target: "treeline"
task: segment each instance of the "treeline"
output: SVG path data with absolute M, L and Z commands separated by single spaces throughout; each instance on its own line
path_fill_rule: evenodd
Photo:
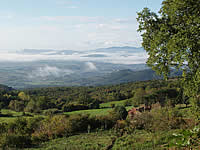
M 113 101 L 118 101 L 122 100 L 129 99 L 125 105 L 129 105 L 138 106 L 141 104 L 150 105 L 156 103 L 160 103 L 163 107 L 166 103 L 174 106 L 177 104 L 189 104 L 188 98 L 184 96 L 183 92 L 179 85 L 178 79 L 172 79 L 168 81 L 161 80 L 149 81 L 130 83 L 110 86 L 92 87 L 52 87 L 44 88 L 28 89 L 21 91 L 11 90 L 13 91 L 3 90 L 0 91 L 0 108 L 8 108 L 19 112 L 22 111 L 34 113 L 39 113 L 43 110 L 47 110 L 50 109 L 49 112 L 57 112 L 61 111 L 66 112 L 77 110 L 94 109 L 98 109 L 100 104 L 103 103 Z

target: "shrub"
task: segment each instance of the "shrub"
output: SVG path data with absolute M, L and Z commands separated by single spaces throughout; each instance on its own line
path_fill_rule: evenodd
M 69 112 L 79 110 L 86 110 L 90 108 L 86 105 L 80 104 L 67 104 L 68 105 L 64 105 L 62 108 L 63 111 L 65 112 Z
M 10 122 L 7 127 L 8 132 L 11 133 L 18 134 L 22 134 L 22 135 L 27 133 L 27 120 L 25 118 L 19 117 L 21 118 L 17 118 L 14 122 Z
M 24 103 L 24 101 L 13 100 L 11 101 L 10 102 L 8 107 L 12 110 L 19 112 L 23 111 L 25 106 Z
M 1 123 L 0 126 L 0 134 L 2 134 L 6 132 L 7 132 L 7 128 L 5 127 L 7 127 L 7 123 Z
M 38 117 L 26 119 L 21 117 L 22 118 L 18 118 L 14 121 L 6 124 L 4 123 L 0 124 L 0 147 L 5 149 L 10 148 L 23 148 L 31 146 L 33 143 L 31 139 L 31 135 L 34 131 L 39 125 L 41 120 L 43 119 L 42 117 Z
M 97 100 L 93 100 L 95 101 L 91 101 L 93 102 L 89 104 L 88 107 L 91 109 L 99 109 L 100 105 L 100 102 Z
M 131 127 L 135 129 L 145 130 L 150 131 L 152 130 L 152 127 L 154 123 L 154 118 L 149 112 L 145 112 L 141 114 L 139 114 L 134 116 L 134 119 L 131 123 Z
M 40 117 L 36 117 L 27 119 L 27 133 L 30 135 L 38 128 L 41 122 L 44 118 L 39 116 Z
M 113 109 L 114 110 L 110 112 L 110 116 L 115 120 L 125 120 L 128 114 L 128 113 L 125 107 L 123 106 L 117 106 Z
M 48 109 L 43 111 L 43 114 L 46 115 L 53 115 L 63 112 L 55 108 L 53 109 Z
M 89 123 L 92 129 L 100 128 L 103 129 L 109 129 L 113 127 L 115 125 L 116 121 L 116 120 L 113 119 L 111 115 L 106 115 L 108 116 L 99 116 L 93 117 L 89 119 L 90 123 Z
M 31 137 L 27 135 L 15 134 L 4 134 L 2 135 L 1 136 L 0 145 L 3 149 L 8 148 L 26 148 L 31 146 L 32 144 Z
M 115 104 L 112 103 L 111 105 L 110 103 L 112 109 L 113 108 L 115 107 Z
M 184 119 L 180 116 L 182 115 L 174 109 L 165 109 L 163 108 L 162 110 L 158 110 L 150 112 L 146 112 L 139 114 L 135 115 L 133 119 L 131 121 L 130 119 L 131 128 L 143 130 L 154 132 L 159 131 L 165 131 L 173 129 L 177 129 L 184 128 L 186 127 L 186 123 Z
M 34 140 L 35 141 L 42 140 L 40 141 L 45 141 L 51 139 L 57 138 L 58 137 L 69 136 L 82 131 L 87 131 L 88 126 L 89 124 L 89 120 L 88 115 L 73 115 L 69 117 L 67 117 L 63 115 L 57 115 L 55 116 L 51 116 L 42 121 L 38 128 L 35 131 L 32 135 Z
M 45 119 L 41 122 L 39 126 L 32 135 L 32 136 L 34 140 L 35 141 L 39 140 L 44 141 L 58 137 L 61 137 L 67 134 L 67 132 L 72 132 L 66 127 L 70 124 L 69 123 L 67 119 L 64 115 L 57 115 L 55 116 L 49 117 Z

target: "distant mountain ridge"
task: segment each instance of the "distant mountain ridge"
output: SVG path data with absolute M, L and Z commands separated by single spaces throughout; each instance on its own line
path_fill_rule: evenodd
M 124 51 L 129 53 L 140 52 L 138 53 L 142 52 L 146 52 L 145 51 L 142 47 L 135 47 L 125 46 L 123 47 L 114 47 L 102 48 L 94 50 L 92 51 L 99 52 L 115 52 L 113 53 L 117 52 L 121 52 Z
M 38 54 L 51 55 L 70 55 L 74 53 L 79 53 L 79 51 L 69 50 L 60 50 L 46 49 L 24 49 L 20 51 L 17 53 L 24 54 L 29 54 L 34 55 Z
M 2 85 L 0 85 L 0 90 L 12 90 L 12 88 L 8 87 L 8 86 L 13 86 L 15 88 L 27 88 L 44 87 L 65 86 L 98 86 L 109 85 L 113 85 L 130 82 L 141 81 L 153 80 L 162 79 L 162 77 L 157 75 L 152 69 L 136 70 L 127 69 L 123 69 L 123 70 L 114 71 L 110 73 L 90 72 L 85 72 L 78 74 L 71 74 L 63 76 L 57 76 L 59 77 L 53 76 L 48 76 L 44 78 L 40 77 L 34 78 L 30 80 L 24 76 L 23 80 L 20 75 L 20 79 L 12 80 L 10 83 L 10 80 L 4 81 L 3 84 L 9 85 L 7 86 L 6 86 Z M 171 70 L 171 77 L 179 76 L 183 73 L 181 71 Z
M 111 53 L 122 52 L 132 53 L 136 52 L 138 53 L 145 52 L 145 50 L 141 47 L 135 47 L 125 46 L 123 47 L 114 47 L 102 48 L 90 50 L 84 50 L 86 51 L 80 50 L 81 51 L 75 50 L 62 50 L 46 49 L 24 49 L 18 52 L 18 53 L 25 54 L 37 54 L 54 55 L 71 55 L 75 53 L 79 53 L 94 52 L 108 52 L 106 53 L 113 52 Z
M 141 47 L 122 46 L 124 47 L 114 47 L 102 48 L 84 51 L 68 50 L 39 49 L 25 49 L 17 52 L 22 61 L 10 62 L 0 62 L 0 83 L 17 88 L 24 88 L 46 86 L 93 86 L 100 85 L 117 84 L 127 82 L 149 80 L 153 79 L 156 77 L 154 72 L 144 69 L 149 69 L 149 67 L 145 64 L 147 55 L 145 50 Z M 16 55 L 11 55 L 17 58 Z
M 88 79 L 90 81 L 88 82 L 86 78 L 85 81 L 87 81 L 89 84 L 85 83 L 85 85 L 89 86 L 90 85 L 100 86 L 101 85 L 108 85 L 124 83 L 131 82 L 139 81 L 143 81 L 156 79 L 160 79 L 163 78 L 159 76 L 151 69 L 147 69 L 139 71 L 134 71 L 130 69 L 125 69 L 123 70 L 115 71 L 104 76 L 98 77 L 96 77 Z M 91 82 L 93 84 L 90 84 Z

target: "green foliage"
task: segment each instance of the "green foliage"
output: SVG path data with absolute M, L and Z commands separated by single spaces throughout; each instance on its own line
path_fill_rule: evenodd
M 43 114 L 48 116 L 49 115 L 53 115 L 58 114 L 63 112 L 55 108 L 53 109 L 48 109 L 43 111 Z
M 12 122 L 8 123 L 4 123 L 0 125 L 1 126 L 0 139 L 0 147 L 4 149 L 13 148 L 24 148 L 32 146 L 33 142 L 31 139 L 31 135 L 35 128 L 37 128 L 39 123 L 41 120 L 41 118 L 35 118 L 27 120 L 28 119 L 22 118 L 18 118 Z
M 125 120 L 128 114 L 127 110 L 126 109 L 124 106 L 118 106 L 114 107 L 114 108 L 110 113 L 111 116 L 117 120 Z
M 169 108 L 171 109 L 165 108 L 161 108 L 163 109 L 154 110 L 150 112 L 146 112 L 140 113 L 135 115 L 133 119 L 129 120 L 131 122 L 127 123 L 129 124 L 126 128 L 125 130 L 129 131 L 134 131 L 135 129 L 139 130 L 143 130 L 154 133 L 162 131 L 167 131 L 177 129 L 185 129 L 190 126 L 190 121 L 192 124 L 193 119 L 191 119 L 188 123 L 184 120 L 183 115 L 178 109 L 174 108 Z
M 69 104 L 63 105 L 62 110 L 65 112 L 69 112 L 79 110 L 86 110 L 90 108 L 86 105 L 82 104 L 75 104 L 71 103 Z
M 182 78 L 182 88 L 184 88 L 184 92 L 179 91 L 190 97 L 190 101 L 193 106 L 193 111 L 199 119 L 200 105 L 200 38 L 200 17 L 199 19 L 200 12 L 199 10 L 200 6 L 200 2 L 197 0 L 164 0 L 162 4 L 162 8 L 160 10 L 159 15 L 150 11 L 148 8 L 144 8 L 142 12 L 138 13 L 139 30 L 138 31 L 142 32 L 143 43 L 142 44 L 145 50 L 148 52 L 149 56 L 147 63 L 158 73 L 164 75 L 165 78 L 167 78 L 170 72 L 170 68 L 174 67 L 183 71 Z M 195 146 L 199 144 L 199 129 L 197 128 L 193 130 L 185 130 L 179 134 L 174 135 L 175 139 L 173 146 L 193 148 L 190 146 Z M 186 99 L 182 97 L 181 99 L 187 106 L 188 102 L 186 97 Z M 172 105 L 178 104 L 174 99 L 170 101 Z M 178 127 L 178 124 L 175 124 L 174 127 Z M 172 121 L 168 121 L 169 125 Z
M 26 135 L 18 134 L 6 134 L 2 136 L 0 141 L 0 147 L 4 148 L 2 149 L 15 148 L 26 148 L 31 146 L 32 144 L 32 142 L 30 136 Z
M 177 146 L 175 147 L 184 148 L 195 149 L 199 146 L 200 142 L 200 128 L 197 126 L 195 126 L 194 129 L 190 130 L 183 130 L 178 133 L 174 133 L 172 137 L 169 140 L 169 144 L 170 142 L 169 146 L 172 147 Z
M 29 101 L 30 100 L 30 96 L 25 94 L 24 92 L 20 92 L 18 95 L 19 98 L 24 101 Z
M 113 104 L 112 102 L 110 105 L 111 108 L 114 108 L 115 106 L 114 102 Z
M 88 104 L 89 108 L 92 109 L 99 109 L 100 105 L 100 102 L 97 100 L 93 100 L 92 102 Z
M 12 100 L 11 102 L 10 100 L 9 107 L 10 109 L 18 112 L 23 111 L 25 106 L 24 101 Z
M 24 110 L 24 111 L 33 113 L 34 112 L 35 113 L 40 112 L 40 108 L 38 107 L 37 106 L 36 101 L 32 99 L 31 99 L 26 106 Z
M 49 117 L 42 121 L 38 128 L 36 129 L 32 135 L 33 140 L 36 141 L 44 141 L 58 137 L 61 137 L 65 135 L 69 135 L 71 131 L 70 126 L 68 128 L 69 122 L 66 117 L 67 116 L 60 115 L 58 116 Z
M 200 4 L 198 0 L 164 0 L 161 8 L 158 15 L 147 8 L 145 8 L 140 12 L 138 14 L 139 29 L 138 31 L 142 32 L 143 43 L 142 44 L 145 50 L 148 52 L 149 56 L 147 63 L 159 74 L 163 74 L 166 79 L 169 74 L 171 66 L 183 71 L 182 77 L 183 85 L 186 94 L 196 99 L 200 93 L 200 44 L 199 40 L 200 33 L 200 29 L 199 25 L 200 23 L 199 12 Z
M 135 92 L 134 97 L 134 101 L 133 102 L 134 106 L 137 106 L 144 103 L 144 97 L 146 94 L 145 90 L 142 88 L 138 88 Z
M 193 114 L 190 113 L 190 107 L 177 106 L 176 104 L 180 104 L 183 103 L 184 95 L 179 84 L 177 79 L 171 79 L 168 81 L 158 80 L 156 81 L 140 82 L 117 85 L 113 86 L 93 87 L 58 87 L 34 89 L 25 90 L 24 93 L 30 96 L 30 100 L 23 100 L 17 96 L 20 91 L 2 93 L 1 97 L 10 100 L 10 106 L 13 102 L 13 107 L 15 108 L 13 101 L 17 103 L 22 103 L 27 115 L 23 116 L 22 112 L 18 112 L 3 109 L 1 112 L 0 122 L 5 122 L 0 125 L 0 137 L 4 139 L 2 145 L 6 145 L 6 148 L 15 147 L 26 147 L 26 141 L 23 137 L 30 137 L 26 140 L 31 140 L 29 144 L 32 145 L 40 145 L 42 142 L 62 137 L 71 144 L 74 141 L 68 141 L 73 137 L 78 134 L 82 135 L 87 132 L 87 133 L 96 132 L 97 136 L 104 130 L 112 130 L 112 128 L 117 129 L 113 137 L 117 138 L 115 144 L 111 138 L 106 145 L 91 145 L 95 140 L 95 136 L 93 136 L 93 142 L 82 144 L 74 139 L 73 140 L 80 144 L 79 149 L 88 148 L 92 149 L 106 147 L 112 143 L 113 149 L 118 149 L 122 146 L 128 149 L 134 148 L 137 149 L 141 148 L 158 149 L 169 141 L 169 132 L 182 129 L 186 129 L 194 126 Z M 124 105 L 129 105 L 134 101 L 140 104 L 150 105 L 159 102 L 164 104 L 162 108 L 153 109 L 149 112 L 139 113 L 132 118 L 127 117 L 127 110 L 131 110 L 131 106 L 125 109 Z M 8 146 L 8 139 L 15 141 L 19 140 L 19 145 Z M 65 145 L 70 148 L 69 144 L 62 143 L 60 147 L 66 148 Z M 160 137 L 156 137 L 154 141 L 154 135 L 160 136 L 162 131 L 166 133 Z M 37 114 L 34 114 L 28 112 L 39 112 L 37 115 L 42 117 L 32 117 Z M 62 115 L 62 108 L 69 112 L 64 112 L 68 115 Z M 115 108 L 111 108 L 111 104 L 115 104 Z M 99 102 L 101 109 L 93 109 L 99 107 Z M 77 147 L 75 146 L 71 146 L 72 149 Z M 83 108 L 88 110 L 79 110 Z M 7 104 L 2 101 L 5 105 L 5 108 Z M 171 107 L 173 104 L 176 107 Z M 61 113 L 58 115 L 55 113 Z M 47 116 L 41 116 L 45 114 Z M 54 148 L 53 144 L 51 147 Z M 14 119 L 20 117 L 16 120 Z
M 42 121 L 40 125 L 32 135 L 34 140 L 39 141 L 45 141 L 47 140 L 65 136 L 69 136 L 81 131 L 87 131 L 89 120 L 87 115 L 73 115 L 69 117 L 68 117 L 64 115 L 57 115 L 55 116 L 51 116 Z
M 6 129 L 7 124 L 5 123 L 1 123 L 0 126 L 0 135 L 3 133 L 7 132 L 7 127 Z
M 30 89 L 22 91 L 12 91 L 0 93 L 0 107 L 5 108 L 9 107 L 13 110 L 18 111 L 22 111 L 34 113 L 39 113 L 46 109 L 50 109 L 55 108 L 59 110 L 72 111 L 76 110 L 89 109 L 98 109 L 100 104 L 102 108 L 103 106 L 101 103 L 109 102 L 121 105 L 124 100 L 130 99 L 129 104 L 128 102 L 124 105 L 130 105 L 134 95 L 136 100 L 132 101 L 135 105 L 139 105 L 135 103 L 144 103 L 145 101 L 144 97 L 146 94 L 150 94 L 160 89 L 168 87 L 168 84 L 170 84 L 171 88 L 175 88 L 178 86 L 177 81 L 170 81 L 166 82 L 161 80 L 157 81 L 152 81 L 144 82 L 130 83 L 112 86 L 94 87 L 54 87 L 48 88 Z M 141 90 L 139 89 L 143 89 L 144 94 L 141 95 L 137 92 Z M 106 105 L 105 107 L 110 107 L 110 105 L 108 106 Z
M 126 100 L 125 100 L 123 104 L 124 107 L 131 106 L 132 106 L 132 100 L 130 99 Z

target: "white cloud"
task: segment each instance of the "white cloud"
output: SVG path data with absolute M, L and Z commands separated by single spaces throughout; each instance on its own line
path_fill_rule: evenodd
M 93 64 L 95 63 L 89 62 L 84 63 L 86 64 L 86 71 L 97 71 L 98 70 L 96 66 Z
M 125 43 L 128 43 L 127 41 L 131 41 L 128 46 L 140 46 L 140 42 L 141 38 L 137 32 L 137 25 L 133 23 L 118 23 L 121 22 L 128 22 L 129 19 L 125 18 L 118 19 L 116 18 L 96 17 L 80 16 L 43 16 L 29 20 L 33 22 L 37 22 L 37 26 L 30 23 L 30 25 L 16 26 L 5 26 L 0 28 L 0 39 L 1 43 L 0 45 L 0 49 L 13 49 L 17 50 L 26 48 L 41 49 L 72 49 L 76 50 L 85 49 L 92 49 L 111 46 L 126 46 Z
M 40 77 L 44 78 L 49 76 L 60 77 L 65 75 L 72 74 L 73 72 L 72 70 L 64 69 L 60 69 L 56 67 L 47 65 L 45 65 L 45 66 L 37 68 L 30 73 L 28 75 L 29 78 L 33 78 Z

